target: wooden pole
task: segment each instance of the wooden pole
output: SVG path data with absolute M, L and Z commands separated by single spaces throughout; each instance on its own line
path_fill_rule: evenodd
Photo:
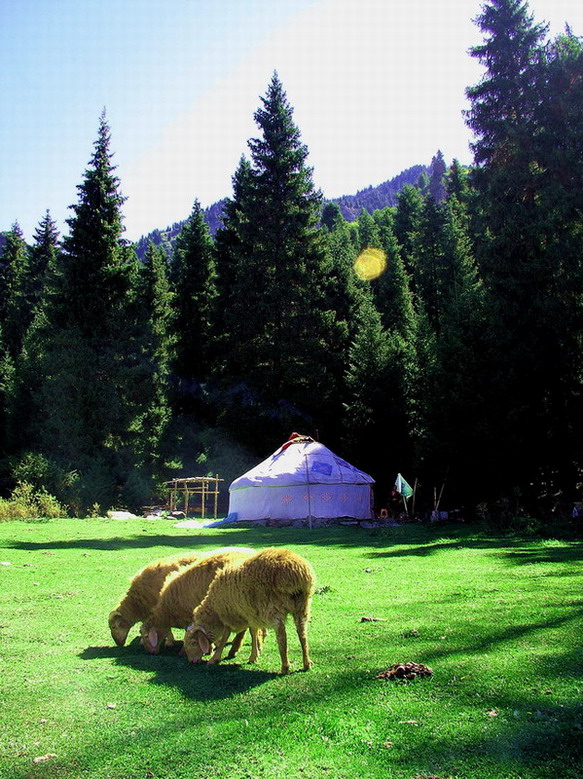
M 415 505 L 416 491 L 418 484 L 418 477 L 416 477 L 414 482 L 412 500 L 412 512 L 414 518 L 415 516 Z

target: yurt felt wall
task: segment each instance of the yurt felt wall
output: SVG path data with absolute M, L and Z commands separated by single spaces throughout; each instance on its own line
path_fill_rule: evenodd
M 229 489 L 229 515 L 238 520 L 255 520 L 264 519 L 281 520 L 348 517 L 358 519 L 368 519 L 372 517 L 372 477 L 343 460 L 322 444 L 310 438 L 294 434 L 291 439 L 264 461 L 232 482 Z

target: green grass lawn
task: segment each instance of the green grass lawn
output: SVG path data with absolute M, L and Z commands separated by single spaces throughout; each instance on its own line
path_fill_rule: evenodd
M 491 537 L 472 527 L 407 526 L 371 532 L 349 527 L 315 530 L 248 528 L 185 530 L 167 520 L 89 520 L 0 523 L 0 777 L 10 779 L 94 777 L 100 779 L 185 779 L 264 777 L 394 777 L 398 779 L 573 779 L 581 777 L 582 743 L 581 542 Z M 124 648 L 113 645 L 106 621 L 136 570 L 152 559 L 187 548 L 209 549 L 223 545 L 286 546 L 306 557 L 314 566 L 318 581 L 309 633 L 314 669 L 280 678 L 277 643 L 270 633 L 257 666 L 244 665 L 249 652 L 248 639 L 236 659 L 214 667 L 190 666 L 173 648 L 151 657 L 142 650 L 134 627 Z M 434 675 L 410 682 L 379 680 L 374 676 L 397 661 L 429 664 Z M 292 668 L 301 668 L 300 647 L 291 622 L 287 630 Z

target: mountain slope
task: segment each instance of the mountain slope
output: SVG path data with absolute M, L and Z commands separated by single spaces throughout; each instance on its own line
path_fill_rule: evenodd
M 371 213 L 375 210 L 396 205 L 398 194 L 405 185 L 415 185 L 423 172 L 429 172 L 426 165 L 415 165 L 402 172 L 393 178 L 373 187 L 372 185 L 352 195 L 346 195 L 324 201 L 326 202 L 337 202 L 346 221 L 354 221 L 363 208 Z M 173 224 L 163 229 L 157 229 L 139 239 L 136 245 L 138 256 L 142 259 L 150 242 L 163 247 L 167 254 L 171 253 L 174 241 L 184 224 L 185 220 Z M 221 225 L 221 217 L 226 198 L 213 204 L 203 212 L 213 236 Z

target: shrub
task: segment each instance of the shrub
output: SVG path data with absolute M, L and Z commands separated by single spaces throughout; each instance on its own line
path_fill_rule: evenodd
M 50 495 L 44 488 L 34 488 L 29 482 L 18 482 L 9 499 L 0 499 L 0 521 L 19 519 L 48 518 L 62 517 L 66 516 L 66 512 L 54 496 Z

